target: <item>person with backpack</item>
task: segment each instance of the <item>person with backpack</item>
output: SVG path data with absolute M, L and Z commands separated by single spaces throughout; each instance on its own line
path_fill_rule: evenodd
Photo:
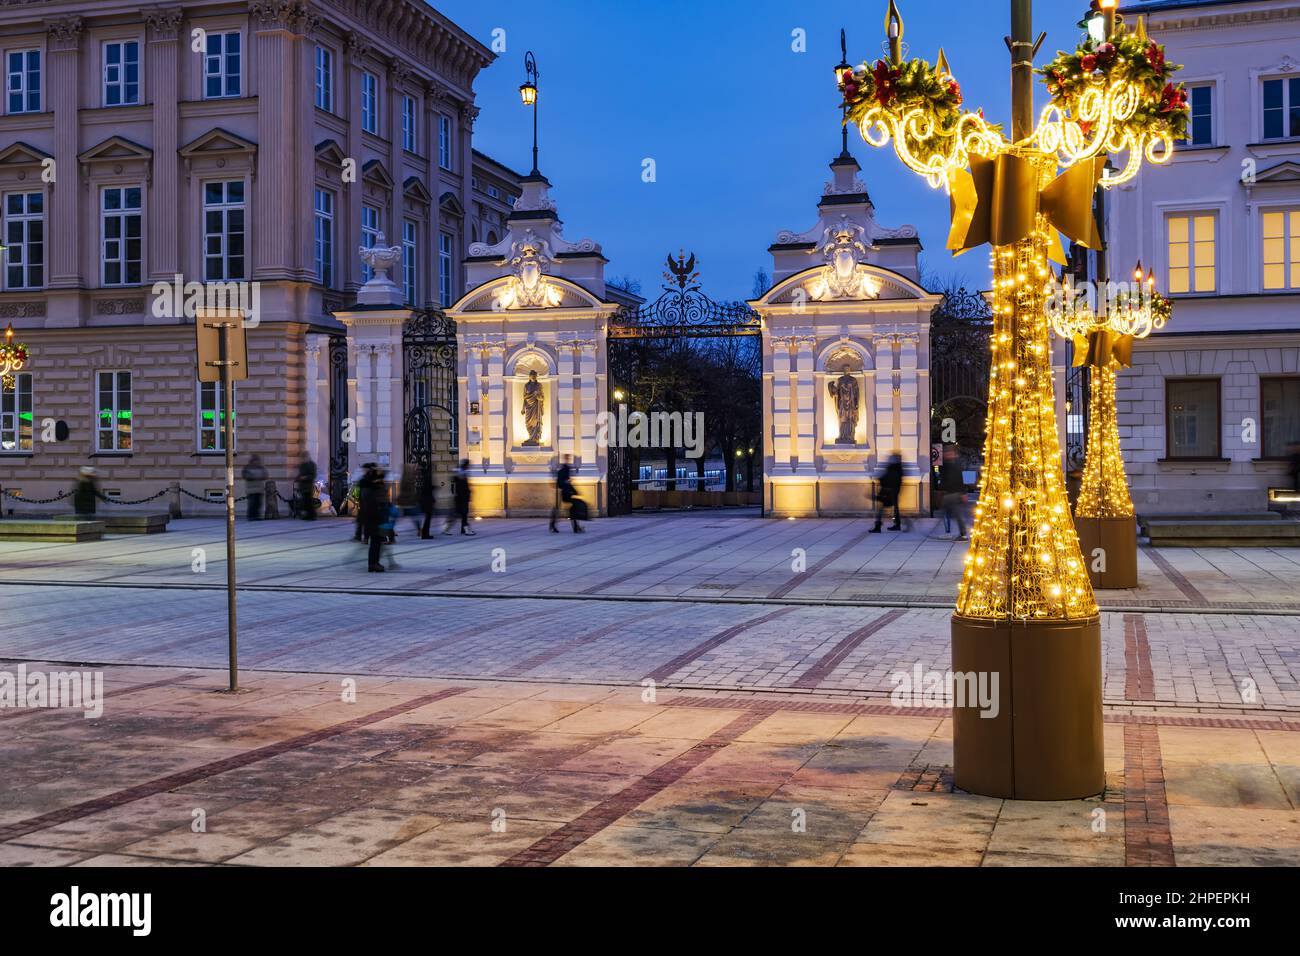
M 890 458 L 878 481 L 876 520 L 870 533 L 881 533 L 884 513 L 888 508 L 893 507 L 894 520 L 888 531 L 902 531 L 899 502 L 903 480 L 903 469 L 901 456 L 895 453 Z
M 555 498 L 550 518 L 550 532 L 558 533 L 557 523 L 567 505 L 573 533 L 582 533 L 578 515 L 585 512 L 585 505 L 577 495 L 572 480 L 572 456 L 565 453 L 555 477 Z M 575 510 L 574 503 L 578 503 L 579 507 Z
M 390 506 L 387 487 L 382 470 L 375 466 L 368 467 L 358 483 L 358 524 L 368 543 L 368 572 L 382 572 L 386 570 L 381 561 L 383 544 L 387 541 L 389 531 L 384 529 L 390 518 Z

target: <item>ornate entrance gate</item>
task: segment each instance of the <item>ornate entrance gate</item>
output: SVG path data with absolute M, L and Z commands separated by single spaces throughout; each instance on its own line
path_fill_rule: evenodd
M 329 335 L 328 343 L 329 421 L 330 446 L 327 478 L 329 495 L 336 508 L 341 507 L 347 496 L 349 479 L 349 463 L 348 444 L 346 440 L 345 421 L 349 416 L 348 403 L 348 347 L 346 334 Z
M 436 480 L 436 475 L 448 473 L 456 461 L 458 436 L 458 402 L 456 368 L 457 351 L 455 323 L 439 310 L 423 310 L 408 320 L 403 330 L 404 459 L 406 468 L 415 470 L 419 489 Z
M 743 302 L 717 303 L 701 290 L 695 255 L 680 254 L 675 258 L 669 254 L 661 294 L 652 302 L 622 309 L 611 317 L 607 333 L 608 407 L 616 412 L 624 405 L 630 412 L 705 412 L 705 455 L 712 444 L 727 457 L 723 464 L 730 474 L 734 452 L 743 449 L 752 474 L 753 461 L 761 462 L 761 317 Z M 611 443 L 608 449 L 608 511 L 612 515 L 629 513 L 640 466 L 641 450 Z M 676 449 L 665 449 L 668 464 L 666 482 L 669 489 L 675 488 Z M 731 340 L 731 347 L 708 349 L 709 340 Z M 744 394 L 752 395 L 752 411 Z M 744 386 L 752 378 L 752 390 Z
M 984 443 L 990 369 L 990 338 L 992 327 L 992 311 L 983 295 L 963 289 L 948 293 L 932 315 L 930 332 L 932 407 L 931 442 L 938 443 L 946 440 L 957 445 L 959 454 L 965 457 L 980 456 Z

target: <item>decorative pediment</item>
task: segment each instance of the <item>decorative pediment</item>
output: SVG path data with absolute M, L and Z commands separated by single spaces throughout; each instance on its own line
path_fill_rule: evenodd
M 493 279 L 468 292 L 450 311 L 454 313 L 490 313 L 499 316 L 505 313 L 532 312 L 554 309 L 606 309 L 606 304 L 578 284 L 561 277 L 538 273 L 523 276 L 512 274 Z
M 377 159 L 373 159 L 363 164 L 363 180 L 370 185 L 375 185 L 387 190 L 392 190 L 395 182 L 391 175 L 381 161 Z
M 315 146 L 316 161 L 332 166 L 342 166 L 346 157 L 340 146 L 332 139 L 326 139 Z
M 257 150 L 257 144 L 221 128 L 215 128 L 202 134 L 178 150 L 179 154 L 187 160 L 235 154 L 252 156 Z
M 857 261 L 845 255 L 838 271 L 835 259 L 802 271 L 780 282 L 764 296 L 751 304 L 758 309 L 767 306 L 804 307 L 815 303 L 866 302 L 927 299 L 931 295 L 912 280 L 889 269 Z
M 16 142 L 0 151 L 0 166 L 14 168 L 39 166 L 47 159 L 53 159 L 52 155 L 21 141 Z
M 1300 163 L 1288 160 L 1277 164 L 1265 170 L 1257 172 L 1252 183 L 1243 182 L 1247 185 L 1294 183 L 1300 181 Z
M 407 178 L 403 184 L 403 194 L 408 198 L 412 200 L 423 204 L 427 204 L 431 203 L 433 198 L 431 193 L 418 176 L 412 176 Z
M 120 136 L 114 135 L 78 155 L 79 161 L 84 164 L 119 161 L 151 161 L 153 154 L 151 149 Z
M 463 217 L 465 213 L 465 208 L 457 196 L 453 193 L 449 191 L 443 193 L 439 198 L 439 206 L 440 210 L 450 215 L 457 217 Z

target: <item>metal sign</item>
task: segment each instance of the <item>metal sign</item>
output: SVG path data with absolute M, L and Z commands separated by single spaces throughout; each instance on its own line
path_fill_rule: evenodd
M 216 382 L 222 380 L 222 368 L 221 341 L 223 328 L 228 329 L 227 360 L 229 364 L 229 381 L 247 380 L 248 374 L 247 348 L 243 312 L 236 310 L 200 310 L 195 319 L 198 381 L 203 382 Z

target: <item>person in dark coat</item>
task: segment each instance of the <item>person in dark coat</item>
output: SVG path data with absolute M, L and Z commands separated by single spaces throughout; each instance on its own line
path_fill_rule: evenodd
M 368 571 L 373 572 L 382 572 L 386 570 L 381 561 L 382 548 L 388 536 L 383 527 L 388 520 L 389 507 L 388 490 L 381 469 L 368 467 L 359 482 L 359 498 L 358 521 L 369 544 L 368 555 Z
M 469 469 L 470 463 L 468 459 L 462 459 L 458 468 L 452 478 L 453 506 L 453 512 L 448 516 L 449 520 L 444 528 L 444 534 L 451 534 L 450 525 L 453 516 L 459 519 L 461 534 L 471 536 L 476 534 L 469 525 L 470 494 Z
M 563 513 L 564 509 L 568 506 L 573 533 L 581 533 L 582 529 L 572 509 L 572 504 L 576 496 L 576 490 L 572 481 L 572 455 L 565 454 L 555 477 L 555 498 L 550 518 L 550 531 L 558 533 L 557 522 Z
M 74 512 L 78 515 L 94 515 L 96 511 L 97 500 L 100 496 L 96 480 L 96 473 L 93 467 L 85 466 L 80 469 L 78 479 L 73 492 L 73 500 Z
M 957 541 L 966 540 L 967 532 L 965 521 L 966 485 L 955 447 L 948 445 L 943 450 L 943 463 L 940 470 L 939 487 L 942 493 L 942 509 L 946 522 L 956 521 L 958 529 Z
M 1292 442 L 1289 448 L 1289 473 L 1292 480 L 1292 488 L 1296 491 L 1300 491 L 1300 441 Z
M 893 507 L 894 521 L 888 530 L 893 531 L 901 531 L 901 515 L 899 505 L 903 476 L 902 460 L 900 455 L 894 453 L 878 479 L 877 508 L 875 524 L 870 533 L 881 533 L 884 514 L 887 508 Z
M 268 473 L 262 462 L 260 456 L 254 453 L 250 457 L 248 462 L 242 471 L 242 477 L 245 483 L 245 491 L 247 502 L 247 520 L 254 521 L 263 519 L 263 505 Z
M 317 465 L 309 458 L 305 458 L 299 466 L 295 481 L 296 515 L 304 520 L 315 520 L 318 503 L 315 494 L 315 483 L 317 475 Z
M 417 496 L 419 508 L 423 518 L 419 536 L 423 539 L 431 538 L 430 528 L 435 508 L 435 495 L 433 469 L 429 467 L 422 470 L 417 483 Z

